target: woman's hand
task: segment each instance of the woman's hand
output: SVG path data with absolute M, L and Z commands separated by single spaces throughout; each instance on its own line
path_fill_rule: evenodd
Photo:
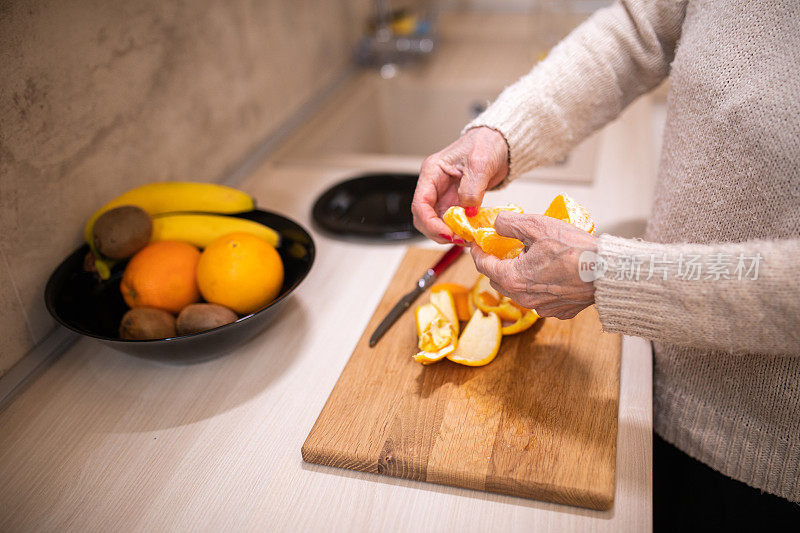
M 455 142 L 441 151 L 426 158 L 422 165 L 412 205 L 415 226 L 424 234 L 438 243 L 454 242 L 453 232 L 446 226 L 441 217 L 447 209 L 453 205 L 476 208 L 480 206 L 486 190 L 500 183 L 508 174 L 508 146 L 503 136 L 496 131 L 485 127 L 477 127 L 469 130 Z
M 569 319 L 594 302 L 594 283 L 583 281 L 579 275 L 579 256 L 586 251 L 597 253 L 596 237 L 565 222 L 542 215 L 526 215 L 502 212 L 496 219 L 495 228 L 498 234 L 522 240 L 526 248 L 517 258 L 502 260 L 485 253 L 476 245 L 472 245 L 472 255 L 478 270 L 489 278 L 493 287 L 523 307 L 535 309 L 540 316 Z

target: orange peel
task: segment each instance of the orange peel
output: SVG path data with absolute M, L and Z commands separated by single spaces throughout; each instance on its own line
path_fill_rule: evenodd
M 490 281 L 486 276 L 480 275 L 472 289 L 471 296 L 474 304 L 477 308 L 486 313 L 494 312 L 504 321 L 514 322 L 523 316 L 523 310 L 527 311 L 527 309 L 522 308 L 508 298 L 501 295 L 490 285 Z
M 471 301 L 480 310 L 486 313 L 495 313 L 503 323 L 502 334 L 507 335 L 516 334 L 529 328 L 538 320 L 539 316 L 535 311 L 521 306 L 509 298 L 502 295 L 491 286 L 490 281 L 486 276 L 480 275 L 470 292 Z
M 415 361 L 426 364 L 432 363 L 442 359 L 453 351 L 457 344 L 457 332 L 454 328 L 452 322 L 431 302 L 417 307 L 415 311 L 415 318 L 418 341 L 419 352 L 413 356 Z
M 459 334 L 459 322 L 454 298 L 453 297 L 449 290 L 442 290 L 430 293 L 430 303 L 432 304 L 443 314 L 447 321 L 451 323 L 456 336 Z
M 534 310 L 527 310 L 519 319 L 512 323 L 502 327 L 501 332 L 505 336 L 516 334 L 526 330 L 533 326 L 533 325 L 540 317 Z
M 485 316 L 480 310 L 476 310 L 464 330 L 454 351 L 447 355 L 448 359 L 456 363 L 469 366 L 483 366 L 493 361 L 499 350 L 502 339 L 501 322 L 498 316 L 492 312 Z
M 470 308 L 469 295 L 469 289 L 457 283 L 437 283 L 431 287 L 431 293 L 438 292 L 444 290 L 449 291 L 454 300 L 458 321 L 468 321 L 471 317 L 474 310 Z

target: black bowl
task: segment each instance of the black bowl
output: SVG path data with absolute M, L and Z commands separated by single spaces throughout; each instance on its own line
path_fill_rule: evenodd
M 309 233 L 297 223 L 276 213 L 259 210 L 229 216 L 253 220 L 271 227 L 282 236 L 278 250 L 284 265 L 285 272 L 283 285 L 277 298 L 263 309 L 240 318 L 235 322 L 206 331 L 177 337 L 153 340 L 128 340 L 119 338 L 118 329 L 122 316 L 128 309 L 122 297 L 119 286 L 126 262 L 116 264 L 108 280 L 98 282 L 94 275 L 83 270 L 84 259 L 89 249 L 87 245 L 78 248 L 57 267 L 48 280 L 45 291 L 45 300 L 49 312 L 60 324 L 80 334 L 97 339 L 113 348 L 141 358 L 178 363 L 191 363 L 211 359 L 229 352 L 257 334 L 271 321 L 287 298 L 309 273 L 315 258 L 315 245 Z

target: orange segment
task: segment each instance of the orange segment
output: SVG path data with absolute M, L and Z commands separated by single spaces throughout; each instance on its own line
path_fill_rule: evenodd
M 544 213 L 544 215 L 564 221 L 591 234 L 595 234 L 596 230 L 595 224 L 589 212 L 580 204 L 564 193 L 561 193 L 554 198 L 550 205 Z
M 465 287 L 456 283 L 438 283 L 431 287 L 431 293 L 447 290 L 451 294 L 454 300 L 456 309 L 457 317 L 459 321 L 468 321 L 472 315 L 469 303 L 469 290 Z
M 524 244 L 519 240 L 498 235 L 494 227 L 498 214 L 503 211 L 523 213 L 521 208 L 512 204 L 501 207 L 485 207 L 479 208 L 475 216 L 468 217 L 464 208 L 460 206 L 452 206 L 445 213 L 442 218 L 448 227 L 458 236 L 468 242 L 475 242 L 485 252 L 503 259 L 509 259 L 517 256 L 524 250 Z M 596 232 L 595 224 L 588 210 L 567 195 L 562 193 L 555 197 L 544 214 L 551 217 L 564 221 L 592 234 Z
M 520 253 L 523 248 L 523 244 L 515 239 L 499 236 L 494 229 L 495 220 L 500 212 L 507 211 L 522 213 L 522 209 L 515 205 L 511 204 L 503 207 L 479 208 L 475 216 L 467 217 L 465 210 L 462 206 L 453 206 L 448 209 L 443 216 L 443 220 L 454 233 L 468 242 L 475 241 L 482 250 L 504 259 L 514 257 Z
M 496 219 L 500 212 L 507 211 L 523 214 L 522 208 L 513 204 L 506 205 L 508 206 L 492 207 L 483 207 L 479 208 L 475 216 L 468 217 L 469 222 L 473 228 L 488 227 L 493 227 Z
M 470 223 L 463 207 L 457 206 L 451 206 L 445 213 L 442 218 L 446 225 L 458 236 L 468 242 L 474 241 L 473 235 L 474 229 Z
M 498 235 L 494 228 L 480 228 L 475 231 L 475 240 L 482 250 L 487 253 L 503 259 L 510 259 L 515 257 L 521 253 L 524 248 L 523 243 L 516 239 Z
M 466 215 L 465 208 L 460 206 L 451 206 L 445 213 L 442 218 L 443 220 L 453 232 L 468 242 L 475 240 L 475 230 L 482 228 L 492 228 L 499 213 L 503 211 L 509 211 L 523 214 L 523 210 L 518 206 L 510 204 L 508 206 L 496 207 L 483 207 L 479 208 L 475 216 L 469 217 Z

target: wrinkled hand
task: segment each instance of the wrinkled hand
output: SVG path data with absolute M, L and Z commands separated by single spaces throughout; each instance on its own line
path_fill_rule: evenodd
M 414 224 L 423 234 L 439 243 L 453 242 L 454 234 L 440 218 L 448 208 L 454 205 L 476 208 L 480 206 L 486 190 L 501 182 L 508 174 L 508 146 L 502 135 L 496 131 L 486 127 L 472 128 L 451 145 L 425 159 L 422 165 L 412 205 Z
M 496 219 L 495 228 L 498 234 L 522 240 L 526 248 L 517 258 L 502 260 L 485 253 L 476 245 L 472 245 L 472 255 L 478 270 L 490 279 L 492 287 L 522 306 L 535 309 L 540 316 L 569 319 L 594 302 L 594 283 L 581 281 L 579 274 L 579 255 L 585 251 L 597 252 L 596 237 L 565 222 L 542 215 L 526 215 L 502 212 Z

